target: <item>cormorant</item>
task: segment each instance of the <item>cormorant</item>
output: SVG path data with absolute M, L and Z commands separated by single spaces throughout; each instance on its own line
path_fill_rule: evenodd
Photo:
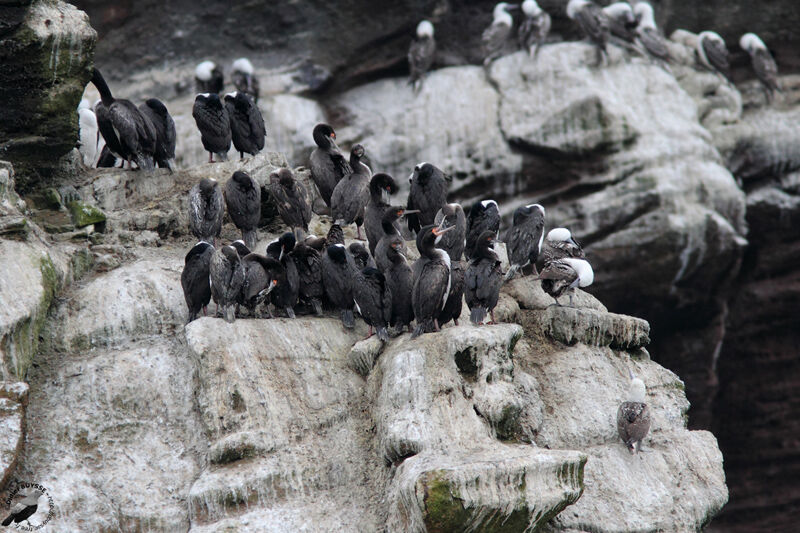
M 751 64 L 766 93 L 768 102 L 772 101 L 775 92 L 780 90 L 777 77 L 778 71 L 776 63 L 763 41 L 754 33 L 745 33 L 740 39 L 740 46 L 747 52 L 751 59 Z
M 224 191 L 225 201 L 229 215 L 237 228 L 241 230 L 243 239 L 247 247 L 252 250 L 257 246 L 257 229 L 261 213 L 261 190 L 259 184 L 244 171 L 235 171 L 231 179 L 226 182 Z
M 390 195 L 397 193 L 397 185 L 393 178 L 389 175 L 384 173 L 377 173 L 370 179 L 369 190 L 370 198 L 365 209 L 364 224 L 365 231 L 369 246 L 370 253 L 374 256 L 376 247 L 378 243 L 384 234 L 382 227 L 382 221 L 386 210 L 390 208 Z M 399 235 L 400 228 L 396 225 L 396 228 Z
M 253 251 L 248 247 L 246 246 L 243 240 L 240 239 L 235 241 L 229 245 L 235 248 L 240 257 L 243 258 L 248 255 Z
M 513 19 L 508 10 L 519 8 L 517 6 L 503 2 L 496 4 L 493 10 L 493 20 L 491 24 L 482 34 L 482 41 L 484 52 L 484 65 L 487 66 L 495 59 L 501 55 L 508 40 L 512 33 Z
M 312 308 L 317 316 L 322 316 L 322 299 L 324 292 L 322 277 L 322 259 L 320 253 L 315 249 L 300 241 L 295 247 L 290 255 L 294 260 L 298 274 L 299 282 L 299 300 L 308 307 Z
M 417 324 L 411 338 L 418 336 L 424 332 L 439 331 L 438 318 L 446 303 L 449 295 L 451 282 L 450 259 L 445 251 L 435 248 L 437 242 L 443 234 L 454 229 L 453 227 L 441 229 L 434 225 L 429 225 L 419 230 L 416 240 L 417 246 L 421 257 L 416 261 L 413 270 L 414 280 L 412 292 L 412 304 Z
M 391 294 L 383 274 L 374 267 L 367 267 L 362 270 L 355 270 L 355 282 L 353 286 L 353 298 L 360 314 L 369 327 L 368 337 L 373 335 L 373 327 L 376 328 L 378 338 L 382 341 L 387 342 L 389 337 L 387 328 L 390 320 L 392 307 Z
M 296 244 L 296 240 L 292 232 L 286 232 L 279 239 L 281 246 L 281 252 L 279 261 L 282 270 L 275 273 L 278 280 L 278 284 L 271 294 L 270 298 L 273 304 L 278 308 L 284 309 L 289 318 L 295 318 L 294 308 L 298 303 L 300 287 L 300 280 L 298 270 L 294 259 L 291 255 Z
M 322 272 L 324 291 L 334 308 L 341 310 L 342 321 L 344 326 L 351 329 L 354 327 L 354 320 L 353 309 L 354 305 L 353 294 L 353 281 L 356 268 L 353 259 L 342 243 L 329 244 L 322 258 Z
M 348 250 L 353 257 L 356 267 L 359 271 L 368 267 L 373 268 L 377 268 L 374 260 L 364 245 L 360 243 L 354 242 L 348 246 Z
M 209 152 L 209 163 L 214 163 L 213 154 L 217 155 L 221 161 L 225 161 L 231 144 L 231 131 L 229 113 L 216 93 L 202 93 L 197 95 L 193 107 L 192 115 L 201 134 L 201 141 L 205 150 Z
M 240 154 L 240 159 L 244 159 L 244 152 L 254 156 L 264 148 L 266 132 L 264 120 L 262 114 L 250 95 L 238 91 L 224 95 L 225 105 L 229 118 L 230 123 L 231 137 L 234 147 Z
M 135 161 L 140 169 L 149 171 L 154 169 L 154 154 L 156 147 L 156 130 L 151 121 L 129 100 L 121 99 L 115 99 L 102 75 L 97 69 L 93 69 L 91 80 L 101 95 L 101 100 L 95 107 L 95 111 L 98 128 L 110 151 L 116 156 L 128 162 L 130 169 L 131 161 Z
M 551 26 L 551 18 L 549 14 L 540 8 L 535 0 L 525 0 L 522 4 L 522 10 L 525 16 L 518 29 L 518 39 L 520 48 L 527 51 L 531 57 L 536 57 L 542 44 L 544 43 L 549 33 Z
M 211 291 L 209 281 L 210 260 L 215 250 L 213 246 L 207 242 L 201 241 L 192 247 L 185 257 L 185 262 L 181 277 L 181 283 L 189 314 L 187 323 L 193 321 L 201 310 L 206 314 L 206 309 L 211 297 Z
M 610 35 L 619 39 L 625 43 L 634 43 L 637 36 L 636 30 L 637 22 L 634 12 L 630 4 L 626 1 L 617 1 L 601 9 L 606 15 L 609 26 Z
M 300 236 L 308 230 L 308 225 L 312 216 L 312 211 L 305 188 L 294 177 L 291 170 L 282 167 L 269 175 L 269 188 L 281 217 L 285 224 Z
M 505 279 L 510 281 L 516 273 L 530 264 L 533 266 L 534 274 L 538 274 L 536 267 L 536 262 L 541 251 L 544 234 L 545 210 L 540 204 L 530 204 L 530 205 L 518 207 L 513 214 L 512 227 L 508 230 L 506 238 L 510 267 Z
M 198 240 L 216 243 L 216 239 L 220 234 L 223 223 L 225 204 L 222 191 L 215 179 L 202 178 L 200 182 L 192 187 L 190 191 L 190 210 L 189 217 L 191 231 Z
M 434 224 L 443 227 L 455 226 L 455 230 L 443 236 L 437 247 L 446 250 L 452 261 L 460 261 L 463 255 L 466 243 L 466 218 L 463 209 L 459 203 L 450 203 L 443 206 L 437 213 L 434 220 Z
M 601 8 L 589 0 L 569 0 L 566 10 L 569 18 L 576 22 L 583 32 L 596 47 L 599 65 L 602 61 L 603 56 L 607 56 L 606 46 L 609 38 L 610 31 L 608 18 Z
M 280 263 L 272 258 L 252 253 L 240 257 L 244 268 L 244 279 L 239 296 L 238 302 L 249 310 L 251 315 L 255 316 L 256 307 L 265 301 L 270 292 L 276 287 L 278 282 L 277 278 L 272 272 L 280 267 Z M 267 309 L 271 316 L 268 304 Z
M 441 328 L 451 320 L 457 326 L 463 307 L 463 301 L 465 281 L 465 265 L 461 260 L 451 260 L 450 267 L 450 287 L 446 301 L 444 306 L 438 317 L 438 324 Z M 441 241 L 436 247 L 441 249 Z
M 412 41 L 408 53 L 408 60 L 410 72 L 409 83 L 413 85 L 414 93 L 418 93 L 422 86 L 423 78 L 432 65 L 435 57 L 436 45 L 434 38 L 434 28 L 432 23 L 427 20 L 423 20 L 417 25 L 416 32 L 416 39 Z
M 139 106 L 140 111 L 149 118 L 155 129 L 156 135 L 156 141 L 154 155 L 155 162 L 161 168 L 167 168 L 171 173 L 175 168 L 176 131 L 174 122 L 165 105 L 159 99 L 151 98 Z
M 222 307 L 226 322 L 234 322 L 235 318 L 234 306 L 237 302 L 244 281 L 245 271 L 236 249 L 230 246 L 223 246 L 214 252 L 211 259 L 209 271 L 211 294 L 218 308 Z
M 371 171 L 361 160 L 364 155 L 363 145 L 357 144 L 351 148 L 350 159 L 350 165 L 353 171 L 337 183 L 331 196 L 331 212 L 333 220 L 340 225 L 355 223 L 357 228 L 357 238 L 362 239 L 361 229 L 364 219 L 366 205 L 369 200 L 369 186 L 371 175 Z
M 231 77 L 234 85 L 239 92 L 248 93 L 257 104 L 259 98 L 260 88 L 259 80 L 255 75 L 252 63 L 246 58 L 239 58 L 233 62 Z
M 729 54 L 724 41 L 720 35 L 712 31 L 703 31 L 698 36 L 696 52 L 701 64 L 713 72 L 720 74 L 726 81 L 730 81 Z
M 395 327 L 399 333 L 407 326 L 411 332 L 410 324 L 414 318 L 412 302 L 413 277 L 411 267 L 408 265 L 404 250 L 406 245 L 398 234 L 386 238 L 385 256 L 384 260 L 389 266 L 383 271 L 391 296 L 392 308 L 389 321 L 390 326 Z
M 418 210 L 407 210 L 401 206 L 390 206 L 385 210 L 381 224 L 382 235 L 375 249 L 374 256 L 378 267 L 382 272 L 386 271 L 390 264 L 387 258 L 387 249 L 393 237 L 398 237 L 401 243 L 400 250 L 404 255 L 406 252 L 405 243 L 397 226 L 397 222 L 401 217 L 418 212 Z
M 350 165 L 340 151 L 335 141 L 336 135 L 332 127 L 326 124 L 317 124 L 313 131 L 313 138 L 317 146 L 311 154 L 309 162 L 312 179 L 316 185 L 325 204 L 331 207 L 331 196 L 338 182 L 345 176 L 349 175 L 352 171 Z
M 465 298 L 470 311 L 470 321 L 476 325 L 482 324 L 487 313 L 489 313 L 493 324 L 495 320 L 493 311 L 498 301 L 500 289 L 503 281 L 501 263 L 494 249 L 496 233 L 489 231 L 484 231 L 476 241 L 473 255 L 466 270 L 465 281 Z
M 464 251 L 467 258 L 472 258 L 472 251 L 479 236 L 485 231 L 489 230 L 494 232 L 495 236 L 498 234 L 501 221 L 498 204 L 493 200 L 484 200 L 475 203 L 470 210 L 468 218 L 467 227 L 466 245 Z
M 224 87 L 224 77 L 222 72 L 214 62 L 206 60 L 200 63 L 196 66 L 195 73 L 195 80 L 198 93 L 211 93 L 218 94 L 222 92 Z
M 423 162 L 415 166 L 414 170 L 410 177 L 410 187 L 407 204 L 409 210 L 417 209 L 420 213 L 408 216 L 408 228 L 412 231 L 418 232 L 422 226 L 434 224 L 435 214 L 446 204 L 449 185 L 452 178 L 430 163 Z
M 653 8 L 649 3 L 642 1 L 638 1 L 634 7 L 634 12 L 638 21 L 638 23 L 636 31 L 640 41 L 649 54 L 659 60 L 666 61 L 670 60 L 669 48 L 664 37 L 658 30 L 655 22 Z
M 620 405 L 617 415 L 617 426 L 618 434 L 632 455 L 641 450 L 641 443 L 649 432 L 651 421 L 650 411 L 646 403 L 646 389 L 642 379 L 632 378 L 630 386 L 628 400 Z

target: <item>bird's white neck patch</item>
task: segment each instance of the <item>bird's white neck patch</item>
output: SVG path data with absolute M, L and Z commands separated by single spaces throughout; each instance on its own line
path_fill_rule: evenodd
M 209 81 L 212 76 L 212 72 L 216 65 L 211 61 L 204 61 L 197 65 L 195 72 L 196 77 L 202 81 Z
M 235 60 L 232 66 L 233 71 L 238 71 L 247 74 L 253 74 L 254 70 L 252 63 L 246 58 L 240 58 Z

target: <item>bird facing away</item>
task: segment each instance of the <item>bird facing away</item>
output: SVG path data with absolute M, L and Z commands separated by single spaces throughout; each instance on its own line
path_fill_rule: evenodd
M 198 93 L 213 93 L 218 94 L 222 92 L 224 87 L 224 76 L 218 66 L 214 62 L 206 60 L 200 63 L 196 66 L 195 73 L 195 80 Z
M 351 173 L 340 180 L 336 185 L 331 196 L 331 214 L 334 221 L 340 225 L 355 223 L 357 227 L 357 238 L 362 239 L 361 229 L 364 219 L 366 206 L 370 199 L 369 188 L 371 170 L 361 160 L 365 153 L 364 146 L 357 144 L 351 148 L 350 161 Z
M 641 451 L 641 443 L 649 432 L 651 421 L 650 410 L 645 402 L 646 396 L 646 389 L 642 380 L 638 378 L 632 378 L 630 386 L 628 400 L 622 403 L 619 407 L 617 415 L 617 425 L 618 435 L 632 454 Z
M 510 267 L 505 279 L 510 281 L 519 270 L 529 265 L 533 265 L 534 274 L 536 274 L 536 262 L 541 251 L 544 234 L 545 210 L 540 204 L 530 204 L 530 205 L 518 207 L 513 214 L 512 226 L 508 231 L 506 239 Z
M 193 321 L 202 309 L 204 313 L 211 298 L 211 291 L 209 281 L 210 260 L 215 250 L 213 246 L 207 242 L 201 241 L 194 245 L 185 258 L 185 262 L 181 277 L 181 283 L 189 313 L 187 323 Z
M 409 83 L 413 85 L 414 92 L 418 93 L 422 86 L 423 78 L 432 65 L 435 57 L 436 45 L 434 38 L 434 28 L 432 23 L 427 20 L 423 20 L 417 25 L 416 32 L 416 39 L 412 41 L 408 54 L 408 59 L 410 74 Z
M 412 305 L 417 324 L 411 338 L 415 338 L 424 332 L 439 331 L 438 317 L 444 308 L 449 295 L 451 283 L 451 265 L 450 259 L 446 252 L 435 247 L 437 242 L 443 234 L 454 229 L 453 227 L 441 229 L 434 225 L 429 225 L 419 230 L 416 241 L 420 256 L 412 269 L 414 279 L 412 291 Z
M 192 115 L 201 134 L 201 141 L 205 150 L 209 152 L 209 163 L 214 163 L 213 156 L 215 153 L 221 161 L 225 161 L 231 144 L 231 129 L 228 111 L 216 93 L 202 93 L 197 95 L 193 107 Z
M 377 173 L 370 179 L 369 190 L 370 198 L 365 209 L 364 224 L 365 231 L 369 246 L 370 253 L 374 256 L 376 246 L 384 234 L 382 227 L 382 223 L 383 217 L 386 211 L 391 208 L 390 203 L 390 195 L 397 193 L 397 185 L 394 179 L 390 175 L 383 173 Z M 399 225 L 395 225 L 398 235 L 400 230 Z
M 348 246 L 348 250 L 353 257 L 357 270 L 360 271 L 368 267 L 373 268 L 377 268 L 374 259 L 363 244 L 357 242 L 353 242 Z
M 289 255 L 294 259 L 299 279 L 299 291 L 298 296 L 300 301 L 312 309 L 317 316 L 322 316 L 322 300 L 324 292 L 322 276 L 322 259 L 320 253 L 315 249 L 307 245 L 303 242 L 299 242 Z
M 484 31 L 482 35 L 482 42 L 484 53 L 484 66 L 488 66 L 492 61 L 501 55 L 508 41 L 512 34 L 513 18 L 509 11 L 518 7 L 508 3 L 502 2 L 496 4 L 493 10 L 493 18 L 492 22 Z
M 244 256 L 240 250 L 240 256 L 244 271 L 244 278 L 237 302 L 247 308 L 254 317 L 258 305 L 263 303 L 268 295 L 276 286 L 278 281 L 272 274 L 271 267 L 276 268 L 280 266 L 277 260 L 254 253 L 248 253 Z
M 451 226 L 456 227 L 453 231 L 448 233 L 443 236 L 437 247 L 446 251 L 450 257 L 452 261 L 460 261 L 464 252 L 467 226 L 466 217 L 460 204 L 456 203 L 450 203 L 444 205 L 437 213 L 434 219 L 434 224 L 443 228 Z
M 704 31 L 699 34 L 697 42 L 696 52 L 701 64 L 710 70 L 719 74 L 726 80 L 730 80 L 729 61 L 729 54 L 724 41 L 720 35 L 712 31 Z
M 754 33 L 745 33 L 740 39 L 740 45 L 749 55 L 751 59 L 751 64 L 766 93 L 768 102 L 772 101 L 775 92 L 780 90 L 777 77 L 778 71 L 776 63 L 763 41 Z
M 581 246 L 573 237 L 570 231 L 566 228 L 553 228 L 547 235 L 543 244 L 541 255 L 543 264 L 546 265 L 554 261 L 568 257 L 581 258 L 585 256 Z
M 493 311 L 497 304 L 503 279 L 500 261 L 494 249 L 496 233 L 489 231 L 484 231 L 477 240 L 473 256 L 468 265 L 465 276 L 465 298 L 470 311 L 470 321 L 476 325 L 482 324 L 488 312 L 491 317 L 491 322 L 495 322 Z
M 251 96 L 254 102 L 258 102 L 260 90 L 260 86 L 258 78 L 256 77 L 252 63 L 246 58 L 239 58 L 233 62 L 231 75 L 232 81 L 238 92 L 242 92 Z
M 32 516 L 38 510 L 38 500 L 45 493 L 39 490 L 34 490 L 13 505 L 11 508 L 8 516 L 3 520 L 2 525 L 5 526 L 9 526 L 13 523 L 22 523 Z
M 545 41 L 549 33 L 551 26 L 551 16 L 541 8 L 535 0 L 525 0 L 522 4 L 522 9 L 524 17 L 518 29 L 518 40 L 520 48 L 527 51 L 531 57 L 537 57 L 541 46 Z
M 167 168 L 171 173 L 175 168 L 176 130 L 174 122 L 165 105 L 158 99 L 152 98 L 145 101 L 139 108 L 143 115 L 147 116 L 154 126 L 156 134 L 156 141 L 154 155 L 155 163 L 161 168 Z
M 223 246 L 215 251 L 211 259 L 209 271 L 211 294 L 218 308 L 222 307 L 225 320 L 230 323 L 235 321 L 234 307 L 237 302 L 244 280 L 245 275 L 244 268 L 236 249 L 230 246 Z
M 313 131 L 313 138 L 317 146 L 311 154 L 309 164 L 312 178 L 322 198 L 327 206 L 331 207 L 331 196 L 336 186 L 341 179 L 352 172 L 350 165 L 341 152 L 335 142 L 336 135 L 332 127 L 326 124 L 317 124 Z
M 151 171 L 154 167 L 154 154 L 156 147 L 156 132 L 155 127 L 150 120 L 129 100 L 114 98 L 103 76 L 97 69 L 93 69 L 91 80 L 100 93 L 101 101 L 95 107 L 95 111 L 98 128 L 109 149 L 115 156 L 127 161 L 130 169 L 132 160 L 142 170 Z
M 230 121 L 231 138 L 235 148 L 240 154 L 240 159 L 244 159 L 244 152 L 254 156 L 263 149 L 265 144 L 266 131 L 263 117 L 258 107 L 250 95 L 237 91 L 225 95 L 225 105 Z
M 408 264 L 405 254 L 405 245 L 399 234 L 387 238 L 386 243 L 384 260 L 388 265 L 384 272 L 387 285 L 391 294 L 392 307 L 389 322 L 390 326 L 395 327 L 400 333 L 406 326 L 411 330 L 410 324 L 414 318 L 412 303 L 413 276 L 411 268 Z
M 223 222 L 225 203 L 221 189 L 215 179 L 202 178 L 200 182 L 192 187 L 190 191 L 190 209 L 189 218 L 191 231 L 199 241 L 214 242 L 220 234 Z
M 475 203 L 470 210 L 467 223 L 467 233 L 465 251 L 466 258 L 471 258 L 475 244 L 482 233 L 487 230 L 493 231 L 496 237 L 498 233 L 501 221 L 498 204 L 493 200 L 484 200 Z
M 385 273 L 390 264 L 387 253 L 387 249 L 395 236 L 400 239 L 400 250 L 404 255 L 406 251 L 405 245 L 400 232 L 397 226 L 397 222 L 401 217 L 418 212 L 414 210 L 407 210 L 401 206 L 391 206 L 385 212 L 381 224 L 382 235 L 375 249 L 374 255 L 378 268 Z
M 446 175 L 437 167 L 427 162 L 423 162 L 416 165 L 409 179 L 410 183 L 407 206 L 409 210 L 419 210 L 419 212 L 408 216 L 407 220 L 409 230 L 417 232 L 424 226 L 434 224 L 436 214 L 447 202 L 447 194 L 452 177 Z
M 242 237 L 247 247 L 252 250 L 257 246 L 257 229 L 261 214 L 261 190 L 259 184 L 244 171 L 236 171 L 231 178 L 226 182 L 224 190 L 225 201 L 228 213 L 235 225 L 242 233 Z
M 543 290 L 555 299 L 555 304 L 561 306 L 557 299 L 566 292 L 569 292 L 570 304 L 571 307 L 575 288 L 579 287 L 583 288 L 592 284 L 594 277 L 593 271 L 591 266 L 585 259 L 571 258 L 564 258 L 552 262 L 546 265 L 540 274 L 541 284 Z
M 354 320 L 353 309 L 354 305 L 353 294 L 353 281 L 356 268 L 352 257 L 346 249 L 343 244 L 329 244 L 322 258 L 322 275 L 325 294 L 333 307 L 341 311 L 343 326 L 351 330 L 354 326 Z
M 294 231 L 300 239 L 300 233 L 308 232 L 308 225 L 311 220 L 312 212 L 306 190 L 301 183 L 294 178 L 292 171 L 287 168 L 280 168 L 269 175 L 269 190 L 274 200 L 280 215 L 285 224 Z
M 290 256 L 296 244 L 296 240 L 292 232 L 286 232 L 279 239 L 281 246 L 281 252 L 279 262 L 282 269 L 272 272 L 277 280 L 277 284 L 270 296 L 272 304 L 277 308 L 285 310 L 287 317 L 295 319 L 294 307 L 298 304 L 300 281 L 298 272 L 294 258 Z
M 570 0 L 567 6 L 567 14 L 570 19 L 576 22 L 583 32 L 596 47 L 597 52 L 598 64 L 602 62 L 603 56 L 607 55 L 606 47 L 610 33 L 609 21 L 607 15 L 595 4 L 589 0 Z
M 631 5 L 626 1 L 618 1 L 601 9 L 606 15 L 609 26 L 610 35 L 619 39 L 627 43 L 633 43 L 637 37 L 636 30 L 637 22 Z
M 388 327 L 392 309 L 391 293 L 386 283 L 386 279 L 380 271 L 373 267 L 367 267 L 354 273 L 353 297 L 358 310 L 364 320 L 369 326 L 368 337 L 372 336 L 374 327 L 380 340 L 384 342 L 389 341 Z
M 657 28 L 655 21 L 653 9 L 649 3 L 642 1 L 638 1 L 634 7 L 634 13 L 638 21 L 636 31 L 640 41 L 648 53 L 655 58 L 664 61 L 670 61 L 670 56 L 666 40 Z

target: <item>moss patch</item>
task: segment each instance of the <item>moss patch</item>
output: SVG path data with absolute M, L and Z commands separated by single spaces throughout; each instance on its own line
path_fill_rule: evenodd
M 421 481 L 425 489 L 424 503 L 425 507 L 424 520 L 428 533 L 446 533 L 465 530 L 471 514 L 464 506 L 463 500 L 459 498 L 457 492 L 440 472 L 428 472 Z
M 74 201 L 69 204 L 69 208 L 73 223 L 75 227 L 79 228 L 94 224 L 98 224 L 105 223 L 106 219 L 106 215 L 98 208 L 84 203 L 80 201 Z

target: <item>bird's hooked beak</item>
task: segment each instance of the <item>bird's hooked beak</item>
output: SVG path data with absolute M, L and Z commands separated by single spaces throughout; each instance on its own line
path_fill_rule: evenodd
M 410 214 L 420 213 L 420 210 L 403 210 L 403 214 L 400 216 L 406 216 Z
M 569 242 L 570 242 L 577 247 L 580 248 L 580 246 L 574 238 L 570 237 Z
M 268 285 L 268 286 L 257 294 L 258 298 L 262 299 L 266 297 L 274 288 L 277 284 L 277 279 L 273 279 Z
M 455 229 L 455 226 L 450 226 L 443 229 L 441 225 L 439 227 L 433 228 L 432 233 L 438 237 L 451 230 Z M 444 219 L 443 222 L 441 223 L 444 223 Z

